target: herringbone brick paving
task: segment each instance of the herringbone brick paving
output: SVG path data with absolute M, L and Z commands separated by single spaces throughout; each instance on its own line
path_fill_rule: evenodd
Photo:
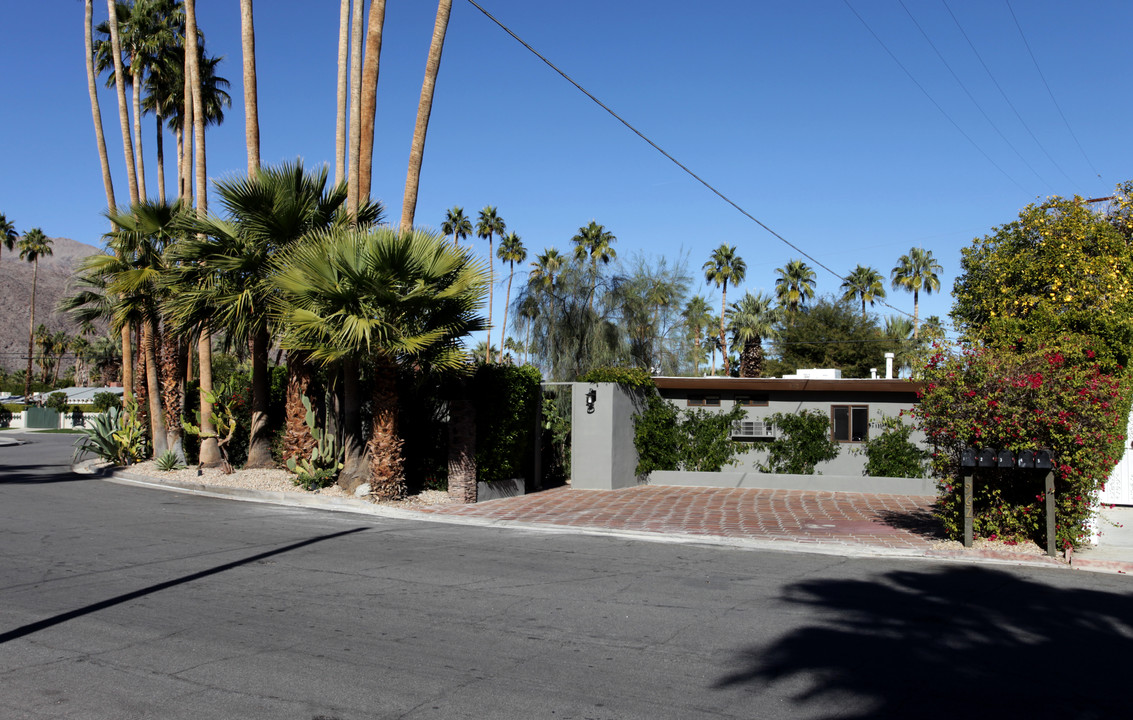
M 933 497 L 756 489 L 699 488 L 643 485 L 619 490 L 579 490 L 563 487 L 517 497 L 469 505 L 429 506 L 421 512 L 498 520 L 543 523 L 559 526 L 796 542 L 860 544 L 906 550 L 927 549 L 943 536 L 931 513 Z

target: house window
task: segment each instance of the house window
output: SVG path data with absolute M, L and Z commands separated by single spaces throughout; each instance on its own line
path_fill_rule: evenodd
M 868 438 L 868 406 L 835 405 L 831 407 L 832 425 L 832 436 L 835 441 L 846 442 L 865 442 Z
M 687 400 L 687 405 L 691 407 L 720 407 L 720 395 L 690 395 Z
M 735 400 L 736 405 L 747 407 L 765 407 L 769 405 L 768 393 L 737 396 Z

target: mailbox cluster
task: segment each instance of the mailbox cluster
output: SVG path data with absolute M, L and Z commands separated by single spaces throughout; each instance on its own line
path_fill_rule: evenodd
M 990 448 L 979 449 L 968 447 L 961 452 L 961 466 L 965 468 L 1007 468 L 1047 470 L 1052 468 L 1049 450 L 1023 450 L 1016 454 L 1009 450 L 997 450 Z

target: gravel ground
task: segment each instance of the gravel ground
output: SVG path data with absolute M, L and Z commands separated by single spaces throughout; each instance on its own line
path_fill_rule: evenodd
M 284 469 L 254 469 L 238 470 L 231 474 L 226 474 L 218 468 L 199 469 L 195 466 L 173 471 L 160 471 L 152 460 L 128 467 L 130 472 L 159 480 L 169 480 L 213 486 L 280 492 L 310 493 L 327 497 L 346 498 L 351 496 L 337 485 L 312 491 L 306 490 L 294 483 L 295 475 Z M 382 501 L 377 504 L 400 506 L 449 504 L 451 499 L 446 491 L 427 490 L 398 501 Z

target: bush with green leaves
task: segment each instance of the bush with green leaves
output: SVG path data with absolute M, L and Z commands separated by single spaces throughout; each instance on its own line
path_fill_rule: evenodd
M 644 369 L 636 367 L 600 367 L 589 371 L 580 378 L 580 382 L 589 383 L 615 383 L 628 389 L 643 392 L 651 392 L 656 388 L 652 377 L 649 372 Z
M 184 469 L 185 465 L 181 461 L 177 454 L 172 450 L 167 450 L 155 459 L 155 464 L 158 470 L 163 472 L 167 472 Z
M 0 428 L 8 428 L 10 427 L 13 414 L 6 406 L 0 405 Z
M 470 389 L 476 416 L 476 464 L 478 481 L 488 482 L 524 477 L 525 470 L 534 459 L 534 430 L 541 397 L 540 384 L 542 380 L 540 372 L 532 366 L 482 365 L 478 369 Z
M 111 408 L 121 408 L 121 396 L 116 393 L 105 391 L 95 393 L 92 398 L 91 411 L 97 413 L 101 413 Z
M 815 469 L 819 463 L 832 460 L 838 457 L 841 445 L 832 439 L 829 416 L 816 408 L 798 413 L 774 413 L 767 419 L 775 426 L 775 439 L 766 446 L 767 462 L 758 464 L 759 471 L 767 473 L 798 474 L 822 474 Z
M 63 392 L 55 392 L 50 394 L 44 404 L 46 408 L 62 413 L 67 406 L 67 395 Z
M 717 472 L 736 461 L 737 456 L 749 450 L 751 446 L 731 440 L 731 432 L 733 423 L 746 417 L 745 409 L 738 405 L 727 413 L 698 410 L 681 410 L 654 393 L 646 397 L 643 410 L 634 418 L 634 440 L 639 459 L 636 471 L 640 477 L 657 470 L 676 470 Z
M 860 450 L 867 458 L 863 472 L 865 476 L 904 478 L 923 478 L 931 453 L 910 440 L 914 427 L 903 422 L 900 417 L 881 417 L 882 432 L 871 434 Z

